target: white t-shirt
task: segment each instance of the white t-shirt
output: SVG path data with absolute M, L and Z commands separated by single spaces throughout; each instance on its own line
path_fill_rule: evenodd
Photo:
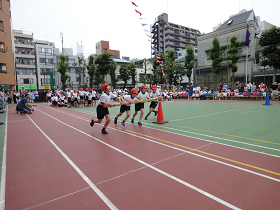
M 67 97 L 71 97 L 71 92 L 69 92 L 71 91 L 67 92 Z
M 89 93 L 89 91 L 84 91 L 84 93 L 87 97 Z
M 88 100 L 92 100 L 92 97 L 94 96 L 90 95 L 88 96 Z
M 149 99 L 149 94 L 146 92 L 143 94 L 141 90 L 137 96 L 138 100 L 142 100 Z
M 137 100 L 137 97 L 133 98 L 132 99 L 131 95 L 124 95 L 123 98 L 125 102 L 132 102 Z M 126 104 L 126 106 L 131 106 L 131 104 Z
M 92 97 L 96 97 L 96 91 L 92 91 Z
M 73 98 L 77 98 L 77 93 L 74 92 L 73 96 L 75 97 Z
M 111 92 L 108 94 L 104 92 L 103 92 L 99 100 L 99 105 L 101 105 L 101 103 L 110 103 L 110 99 L 113 98 L 114 98 L 118 97 Z
M 157 90 L 155 93 L 153 92 L 150 93 L 150 98 L 156 98 L 160 96 L 160 94 Z M 158 102 L 158 100 L 153 100 L 154 102 Z
M 84 91 L 79 91 L 79 95 L 82 96 L 84 96 Z

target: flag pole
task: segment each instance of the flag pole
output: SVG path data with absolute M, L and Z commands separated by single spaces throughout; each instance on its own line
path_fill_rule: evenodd
M 248 63 L 248 47 L 246 47 L 246 79 L 245 83 L 246 85 L 248 80 L 247 79 Z

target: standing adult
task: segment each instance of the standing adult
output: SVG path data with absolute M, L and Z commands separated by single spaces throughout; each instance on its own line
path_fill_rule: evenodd
M 189 87 L 188 85 L 188 101 L 192 99 L 189 98 L 192 98 L 193 93 L 193 89 L 192 82 Z
M 15 89 L 13 93 L 13 98 L 14 104 L 17 104 L 17 93 Z
M 6 111 L 5 106 L 6 108 L 6 103 L 5 99 L 6 95 L 4 91 L 4 88 L 1 88 L 0 91 L 0 101 L 2 102 L 1 106 L 3 111 Z
M 35 103 L 38 103 L 39 101 L 39 93 L 37 89 L 35 91 Z

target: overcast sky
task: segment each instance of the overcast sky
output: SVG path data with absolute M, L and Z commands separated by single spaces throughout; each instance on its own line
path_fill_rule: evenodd
M 150 44 L 141 24 L 138 19 L 139 15 L 135 12 L 135 8 L 142 13 L 142 23 L 152 24 L 157 16 L 163 13 L 168 13 L 168 18 L 170 22 L 197 29 L 202 33 L 208 33 L 212 31 L 214 26 L 227 20 L 231 14 L 232 15 L 243 9 L 252 10 L 252 3 L 256 16 L 260 16 L 261 20 L 265 20 L 270 23 L 280 27 L 280 15 L 279 11 L 280 5 L 280 0 L 257 0 L 253 1 L 249 0 L 238 1 L 232 0 L 195 0 L 191 1 L 179 0 L 134 0 L 138 8 L 132 6 L 131 1 L 127 0 L 11 0 L 12 24 L 12 28 L 34 33 L 34 39 L 47 40 L 55 43 L 55 46 L 61 50 L 61 42 L 60 33 L 63 32 L 64 38 L 64 47 L 72 48 L 76 51 L 77 42 L 82 43 L 84 47 L 84 52 L 85 56 L 95 53 L 95 44 L 101 40 L 106 40 L 110 42 L 110 49 L 120 50 L 121 56 L 127 56 L 131 58 L 139 58 L 150 57 Z M 149 31 L 149 25 L 145 28 Z

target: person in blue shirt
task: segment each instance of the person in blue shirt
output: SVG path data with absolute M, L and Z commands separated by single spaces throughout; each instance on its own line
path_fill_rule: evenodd
M 32 106 L 27 104 L 27 102 L 30 96 L 29 94 L 25 94 L 25 96 L 17 105 L 16 110 L 17 114 L 19 110 L 20 112 L 20 114 L 27 113 L 32 114 L 34 111 L 34 109 L 32 109 Z
M 31 96 L 31 103 L 34 103 L 35 97 L 35 91 L 33 89 L 30 94 Z
M 188 90 L 189 94 L 188 92 L 188 100 L 191 100 L 190 97 L 192 98 L 193 92 L 193 87 L 191 82 L 190 85 L 188 88 L 189 92 Z

